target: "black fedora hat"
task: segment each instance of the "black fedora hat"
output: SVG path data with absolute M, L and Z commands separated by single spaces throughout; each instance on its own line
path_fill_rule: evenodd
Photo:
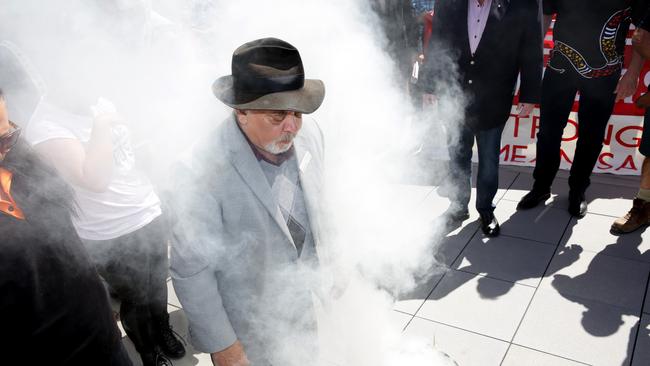
M 318 109 L 322 103 L 325 93 L 324 83 L 320 80 L 305 79 L 302 61 L 298 50 L 290 44 L 277 38 L 264 38 L 246 43 L 235 50 L 232 59 L 232 75 L 223 76 L 216 80 L 212 86 L 213 92 L 217 98 L 230 107 L 240 109 L 290 110 L 305 113 L 311 113 Z

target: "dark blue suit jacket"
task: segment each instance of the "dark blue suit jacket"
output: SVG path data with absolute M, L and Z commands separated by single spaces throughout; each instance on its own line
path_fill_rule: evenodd
M 469 44 L 467 23 L 468 7 L 468 0 L 440 0 L 435 3 L 433 31 L 422 75 L 423 87 L 426 92 L 439 95 L 453 89 L 449 87 L 450 83 L 459 84 L 466 97 L 466 122 L 472 129 L 481 130 L 493 128 L 506 123 L 510 113 L 518 75 L 521 73 L 520 102 L 538 103 L 540 99 L 543 62 L 543 49 L 540 5 L 536 0 L 493 0 L 487 24 L 476 52 L 472 55 Z

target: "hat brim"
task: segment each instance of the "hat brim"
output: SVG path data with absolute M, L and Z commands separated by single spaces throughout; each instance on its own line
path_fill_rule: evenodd
M 243 103 L 239 103 L 235 100 L 232 75 L 220 77 L 212 84 L 212 90 L 214 94 L 220 101 L 229 106 L 236 109 L 253 110 L 283 110 L 294 111 L 309 114 L 317 110 L 321 105 L 324 99 L 325 93 L 325 88 L 324 84 L 321 80 L 313 79 L 306 79 L 302 88 L 294 90 L 274 93 L 264 95 L 254 100 Z

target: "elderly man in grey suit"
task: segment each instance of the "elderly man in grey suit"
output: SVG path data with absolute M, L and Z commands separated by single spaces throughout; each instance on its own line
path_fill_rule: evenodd
M 323 139 L 318 124 L 302 115 L 314 112 L 323 102 L 325 90 L 322 81 L 305 79 L 301 57 L 294 47 L 280 39 L 266 38 L 244 44 L 233 53 L 232 75 L 219 78 L 212 86 L 217 98 L 234 109 L 234 113 L 194 147 L 192 153 L 174 174 L 179 179 L 174 202 L 176 216 L 171 261 L 173 285 L 189 320 L 192 342 L 196 349 L 210 354 L 216 366 L 247 365 L 312 365 L 316 363 L 316 326 L 311 292 L 318 282 L 319 219 L 323 153 Z

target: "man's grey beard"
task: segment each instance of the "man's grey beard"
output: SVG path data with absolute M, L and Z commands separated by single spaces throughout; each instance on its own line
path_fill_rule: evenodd
M 278 155 L 287 152 L 293 145 L 293 139 L 295 138 L 295 134 L 286 134 L 268 144 L 264 146 L 264 150 L 271 154 Z M 279 143 L 287 143 L 281 145 Z

